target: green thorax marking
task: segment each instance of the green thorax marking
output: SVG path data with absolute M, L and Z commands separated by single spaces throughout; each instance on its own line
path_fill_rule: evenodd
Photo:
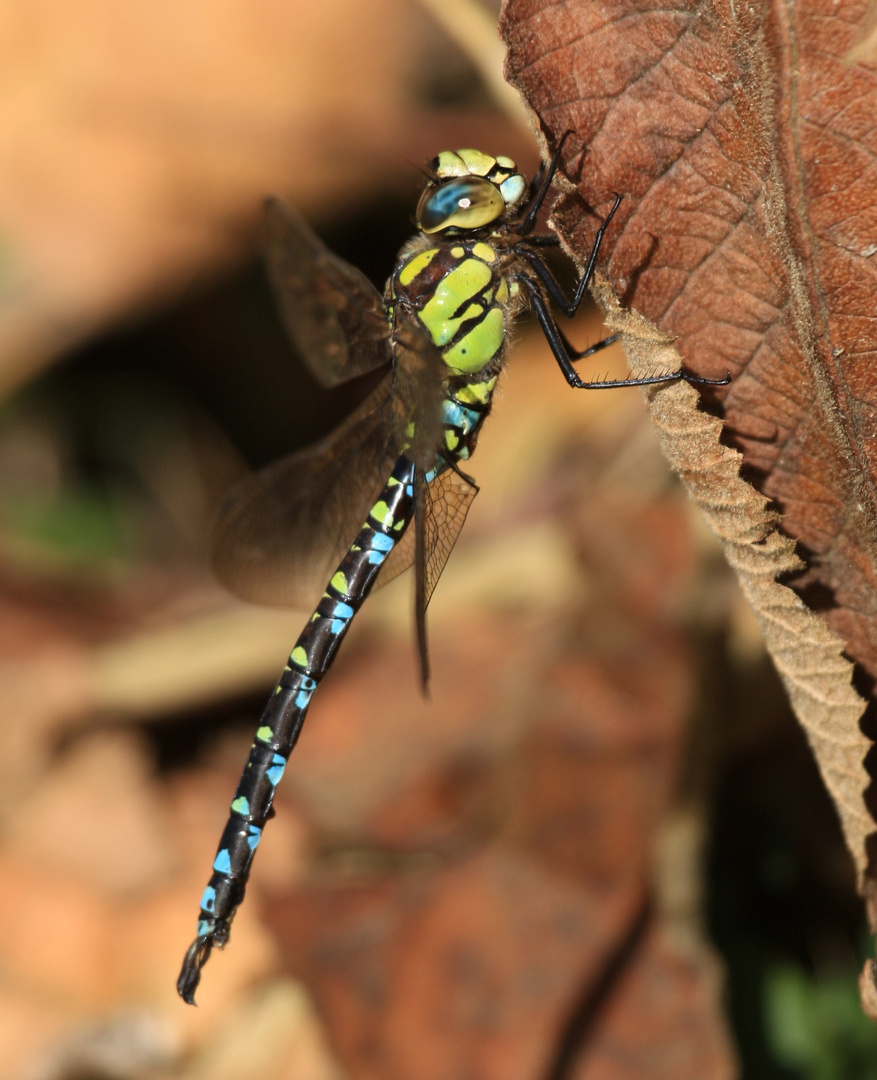
M 393 291 L 396 299 L 413 307 L 453 374 L 469 374 L 481 371 L 493 358 L 502 346 L 506 330 L 505 308 L 509 295 L 508 287 L 496 268 L 498 257 L 496 250 L 485 240 L 465 243 L 458 241 L 415 251 L 402 261 L 396 272 Z

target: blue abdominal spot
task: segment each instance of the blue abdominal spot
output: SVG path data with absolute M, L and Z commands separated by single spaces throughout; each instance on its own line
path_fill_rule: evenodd
M 213 870 L 219 873 L 230 874 L 231 870 L 230 856 L 228 849 L 222 849 L 217 854 L 213 864 Z
M 272 786 L 276 786 L 282 777 L 287 763 L 285 758 L 279 755 L 275 754 L 272 760 L 272 766 L 266 772 L 267 777 Z

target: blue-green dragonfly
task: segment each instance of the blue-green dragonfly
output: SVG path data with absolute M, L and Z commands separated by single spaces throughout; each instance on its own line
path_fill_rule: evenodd
M 273 200 L 268 204 L 269 262 L 284 321 L 310 372 L 327 388 L 385 367 L 386 375 L 355 413 L 329 438 L 262 471 L 233 493 L 222 509 L 214 537 L 213 562 L 219 577 L 246 599 L 273 604 L 310 605 L 317 590 L 328 582 L 263 712 L 201 902 L 197 936 L 186 955 L 176 988 L 190 1004 L 213 946 L 225 946 L 279 782 L 312 699 L 355 615 L 380 575 L 383 584 L 414 563 L 416 630 L 423 684 L 429 676 L 424 612 L 478 489 L 464 469 L 489 411 L 511 323 L 528 306 L 534 313 L 565 378 L 575 389 L 602 389 L 676 381 L 723 386 L 730 380 L 701 378 L 680 370 L 644 378 L 583 382 L 573 364 L 614 342 L 614 335 L 578 352 L 556 324 L 550 304 L 571 319 L 579 307 L 593 274 L 602 239 L 622 200 L 619 195 L 598 229 L 587 264 L 570 298 L 565 294 L 539 252 L 559 242 L 554 234 L 534 234 L 537 216 L 551 186 L 567 136 L 529 184 L 510 158 L 470 149 L 442 152 L 432 161 L 416 213 L 417 235 L 404 246 L 382 296 L 360 272 L 330 252 L 295 211 Z

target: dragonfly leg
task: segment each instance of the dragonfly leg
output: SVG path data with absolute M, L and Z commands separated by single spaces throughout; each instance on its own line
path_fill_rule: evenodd
M 550 160 L 537 190 L 531 201 L 526 214 L 522 219 L 513 229 L 520 236 L 527 236 L 534 228 L 538 214 L 543 204 L 554 178 L 563 148 L 572 131 L 567 129 L 562 136 L 553 155 Z
M 573 297 L 568 299 L 550 269 L 536 252 L 528 251 L 526 245 L 522 244 L 518 250 L 535 272 L 550 299 L 566 317 L 571 318 L 575 315 L 578 309 L 593 275 L 596 262 L 605 232 L 619 207 L 623 197 L 616 194 L 615 202 L 597 232 L 585 270 L 576 287 Z
M 582 350 L 577 350 L 555 321 L 555 328 L 570 361 L 577 362 L 591 356 L 614 344 L 621 337 L 619 333 L 613 334 Z
M 572 388 L 601 389 L 649 385 L 682 380 L 690 383 L 706 385 L 727 385 L 730 381 L 730 372 L 724 379 L 709 379 L 691 374 L 681 369 L 673 372 L 619 380 L 583 381 L 573 367 L 573 362 L 605 347 L 618 337 L 614 334 L 579 354 L 569 350 L 567 341 L 554 320 L 537 283 L 526 277 L 521 277 L 522 281 L 529 292 L 532 306 L 544 334 L 563 374 Z
M 583 350 L 577 350 L 558 326 L 557 331 L 571 360 L 576 361 L 589 357 L 614 343 L 618 340 L 619 334 L 611 335 L 589 347 Z M 527 241 L 528 247 L 537 246 L 546 247 L 560 245 L 560 239 L 554 234 L 528 236 Z M 611 219 L 611 215 L 605 221 L 595 241 L 595 248 L 589 261 L 592 265 L 602 238 L 603 230 Z M 555 294 L 560 296 L 561 302 L 566 302 L 559 286 L 552 276 L 550 280 L 550 285 L 546 282 L 546 288 L 551 288 Z M 585 285 L 589 279 L 587 270 L 584 279 Z M 582 287 L 580 282 L 576 290 Z M 614 215 L 617 204 L 612 211 Z M 540 266 L 544 266 L 540 259 Z
M 527 245 L 541 247 L 560 247 L 560 238 L 554 233 L 548 234 L 536 234 L 527 237 Z

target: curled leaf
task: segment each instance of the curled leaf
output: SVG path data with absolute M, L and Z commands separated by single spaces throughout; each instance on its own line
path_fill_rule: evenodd
M 862 762 L 870 744 L 857 726 L 866 705 L 851 686 L 852 664 L 843 656 L 844 642 L 819 618 L 812 613 L 794 591 L 777 580 L 802 567 L 793 542 L 780 531 L 781 516 L 768 507 L 768 500 L 739 475 L 744 455 L 721 443 L 722 421 L 699 410 L 699 393 L 685 382 L 647 389 L 651 416 L 659 432 L 662 450 L 717 535 L 757 618 L 766 643 L 798 717 L 805 730 L 825 782 L 837 806 L 847 844 L 854 857 L 861 880 L 866 870 L 865 840 L 874 827 L 862 798 L 869 779 Z M 611 332 L 620 333 L 634 374 L 677 370 L 683 362 L 671 341 L 636 312 L 623 310 L 604 279 L 595 289 Z

